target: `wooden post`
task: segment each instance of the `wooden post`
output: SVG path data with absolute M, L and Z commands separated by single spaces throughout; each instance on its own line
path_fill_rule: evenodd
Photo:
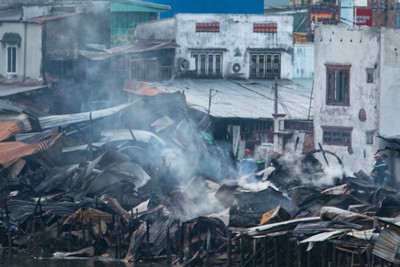
M 231 260 L 231 233 L 229 229 L 226 231 L 228 231 L 227 233 L 228 237 L 227 252 L 227 259 L 228 267 L 230 267 L 232 263 Z
M 263 258 L 262 256 L 263 262 L 263 267 L 266 267 L 267 265 L 267 257 L 268 249 L 267 244 L 268 239 L 269 238 L 265 237 L 263 239 Z
M 192 228 L 189 224 L 188 227 L 188 259 L 191 259 L 193 255 L 192 254 Z
M 301 267 L 301 246 L 298 242 L 297 247 L 297 267 Z
M 252 253 L 253 255 L 253 259 L 252 263 L 253 267 L 256 267 L 256 261 L 257 245 L 257 241 L 254 237 L 253 242 L 253 249 Z
M 12 249 L 11 231 L 10 228 L 9 211 L 8 208 L 7 199 L 5 199 L 5 207 L 6 219 L 6 223 L 8 239 L 8 246 L 9 252 L 8 250 L 9 256 L 9 258 L 11 261 Z
M 243 238 L 241 235 L 239 239 L 240 243 L 240 266 L 243 267 L 244 265 L 244 253 L 243 248 L 244 250 L 243 242 Z
M 279 267 L 280 265 L 279 266 L 279 261 L 278 246 L 277 238 L 276 236 L 273 240 L 274 246 L 274 265 L 275 267 Z
M 170 241 L 169 230 L 169 226 L 167 227 L 166 236 L 166 243 L 167 259 L 167 264 L 168 266 L 172 266 L 172 261 L 171 250 Z
M 146 221 L 146 261 L 148 262 L 150 258 L 150 249 L 149 251 L 150 247 L 149 234 L 149 224 L 147 219 Z
M 211 241 L 211 231 L 209 227 L 207 231 L 206 248 L 206 266 L 209 267 L 210 265 L 210 257 Z

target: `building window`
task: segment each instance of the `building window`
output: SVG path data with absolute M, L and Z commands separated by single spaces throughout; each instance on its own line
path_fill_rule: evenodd
M 63 77 L 68 77 L 72 76 L 72 69 L 73 67 L 72 60 L 52 60 L 50 65 L 51 67 L 50 72 L 52 76 Z
M 196 23 L 196 32 L 219 32 L 220 30 L 220 24 L 218 23 Z
M 253 26 L 253 32 L 258 33 L 277 33 L 277 24 L 275 23 L 254 23 Z
M 373 144 L 373 140 L 374 134 L 375 131 L 367 131 L 366 134 L 366 144 Z
M 326 65 L 327 75 L 327 98 L 326 103 L 329 105 L 349 105 L 349 101 L 350 79 L 350 65 Z
M 250 78 L 260 78 L 273 79 L 276 75 L 279 79 L 280 75 L 281 63 L 281 59 L 280 54 L 264 53 L 254 53 L 250 54 L 250 58 L 251 62 L 250 67 Z
M 196 68 L 195 72 L 197 76 L 202 77 L 221 77 L 222 75 L 222 53 L 206 52 L 192 52 L 191 57 L 195 59 L 195 64 Z
M 351 146 L 351 139 L 352 127 L 340 127 L 320 126 L 323 130 L 323 144 L 330 145 L 347 146 Z
M 17 65 L 16 67 L 17 61 L 17 46 L 7 46 L 7 73 L 14 74 L 17 72 Z
M 373 83 L 374 79 L 373 75 L 374 73 L 374 68 L 368 68 L 366 69 L 367 75 L 367 83 Z

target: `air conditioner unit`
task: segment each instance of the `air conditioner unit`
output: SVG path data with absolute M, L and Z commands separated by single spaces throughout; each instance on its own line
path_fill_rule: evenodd
M 196 70 L 195 59 L 196 58 L 180 58 L 178 61 L 178 67 L 180 71 L 191 71 Z
M 240 76 L 244 75 L 243 70 L 243 66 L 240 62 L 236 61 L 232 62 L 231 61 L 229 68 L 229 74 L 232 76 Z

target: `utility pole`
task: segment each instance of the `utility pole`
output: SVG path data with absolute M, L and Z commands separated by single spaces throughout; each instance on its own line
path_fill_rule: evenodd
M 211 96 L 212 92 L 213 89 L 210 89 L 209 92 L 209 101 L 208 110 L 208 114 L 210 114 L 211 102 L 212 94 Z
M 278 81 L 277 76 L 275 76 L 274 85 L 274 114 L 278 114 Z
M 310 42 L 311 40 L 311 0 L 307 0 L 307 26 L 306 30 L 307 36 L 307 41 Z

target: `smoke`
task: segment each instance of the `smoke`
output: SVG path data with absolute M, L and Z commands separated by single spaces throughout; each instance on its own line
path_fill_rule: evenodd
M 292 146 L 287 146 L 284 154 L 279 159 L 280 164 L 288 168 L 287 174 L 293 179 L 298 179 L 302 184 L 323 187 L 333 186 L 338 179 L 342 178 L 344 171 L 343 167 L 333 155 L 329 154 L 325 154 L 325 157 L 320 153 L 313 155 L 304 156 L 301 152 L 291 149 Z

